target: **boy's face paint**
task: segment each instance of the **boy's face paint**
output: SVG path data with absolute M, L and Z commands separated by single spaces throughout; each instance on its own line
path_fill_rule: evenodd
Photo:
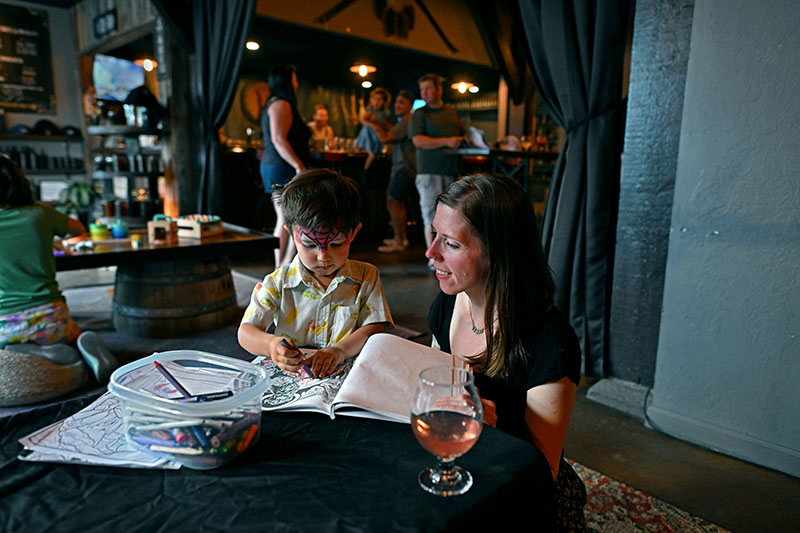
M 293 227 L 293 237 L 295 241 L 300 261 L 314 276 L 326 288 L 347 260 L 349 256 L 350 244 L 362 225 L 360 223 L 353 231 L 345 232 L 343 223 L 339 223 L 333 228 L 317 228 L 313 229 L 297 226 Z
M 332 228 L 320 228 L 312 229 L 299 226 L 295 226 L 295 238 L 297 242 L 303 242 L 304 236 L 306 242 L 314 243 L 321 250 L 327 250 L 331 243 L 339 237 L 339 235 L 344 235 L 345 239 L 347 238 L 342 229 L 344 224 L 340 221 Z

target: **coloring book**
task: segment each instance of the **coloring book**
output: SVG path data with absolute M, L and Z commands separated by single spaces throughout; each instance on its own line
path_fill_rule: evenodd
M 358 356 L 350 359 L 339 367 L 334 375 L 323 378 L 296 377 L 285 373 L 266 357 L 258 357 L 252 362 L 265 367 L 272 383 L 263 396 L 262 405 L 264 411 L 311 411 L 327 414 L 333 419 L 337 414 L 379 419 L 406 423 L 410 422 L 410 410 L 420 371 L 429 367 L 454 364 L 454 356 L 391 334 L 381 333 L 370 337 Z M 315 351 L 303 349 L 305 354 Z M 460 365 L 460 360 L 456 358 L 455 363 Z

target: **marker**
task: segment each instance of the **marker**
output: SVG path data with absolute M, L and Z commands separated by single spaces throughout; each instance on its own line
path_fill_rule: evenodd
M 153 362 L 156 368 L 164 377 L 175 389 L 179 391 L 184 398 L 188 398 L 192 396 L 171 374 L 168 370 L 156 361 Z
M 191 396 L 183 398 L 174 398 L 174 400 L 184 403 L 185 402 L 205 402 L 223 399 L 228 397 L 233 396 L 233 392 L 229 390 L 223 391 L 210 393 Z
M 287 339 L 282 338 L 281 343 L 284 347 L 295 350 L 303 357 L 303 353 L 295 346 L 291 345 Z M 315 377 L 308 366 L 302 358 L 301 363 L 303 369 L 311 378 Z

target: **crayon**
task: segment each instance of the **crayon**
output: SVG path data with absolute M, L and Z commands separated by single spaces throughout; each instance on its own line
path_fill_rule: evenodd
M 156 368 L 173 387 L 180 392 L 183 397 L 186 398 L 191 397 L 191 394 L 173 377 L 169 371 L 156 361 L 153 362 Z
M 202 448 L 188 447 L 175 447 L 156 445 L 151 445 L 149 448 L 150 450 L 160 452 L 172 454 L 195 455 L 201 455 L 203 452 Z
M 191 433 L 192 433 L 203 448 L 207 448 L 209 444 L 208 440 L 205 435 L 202 428 L 198 426 L 190 426 L 189 429 Z
M 252 424 L 248 429 L 245 434 L 243 438 L 240 442 L 236 451 L 240 453 L 247 449 L 257 432 L 259 427 L 255 424 Z
M 303 353 L 295 346 L 289 343 L 288 339 L 282 338 L 281 343 L 284 347 L 296 350 L 303 358 Z M 304 359 L 301 359 L 301 364 L 303 369 L 311 378 L 315 377 L 306 363 Z

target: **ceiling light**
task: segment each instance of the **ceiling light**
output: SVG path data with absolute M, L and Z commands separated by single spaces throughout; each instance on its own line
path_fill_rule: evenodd
M 253 41 L 247 41 L 245 46 L 247 47 L 245 48 L 251 51 L 255 51 L 259 49 L 261 45 L 257 42 Z
M 469 90 L 472 92 L 478 92 L 470 90 L 475 86 L 469 82 L 462 81 L 451 84 L 451 88 L 458 91 L 459 93 L 464 94 Z
M 474 94 L 479 92 L 479 87 L 475 85 L 474 85 L 470 87 L 469 87 L 468 91 Z
M 378 69 L 374 66 L 362 64 L 360 65 L 355 65 L 349 68 L 350 72 L 358 73 L 362 77 L 364 77 L 371 73 L 375 72 Z
M 145 71 L 150 72 L 157 67 L 157 62 L 151 59 L 145 58 L 141 58 L 143 59 L 138 59 L 134 60 L 135 64 L 145 69 Z
M 366 80 L 362 82 L 361 85 L 364 88 L 371 88 L 373 83 L 368 80 Z

